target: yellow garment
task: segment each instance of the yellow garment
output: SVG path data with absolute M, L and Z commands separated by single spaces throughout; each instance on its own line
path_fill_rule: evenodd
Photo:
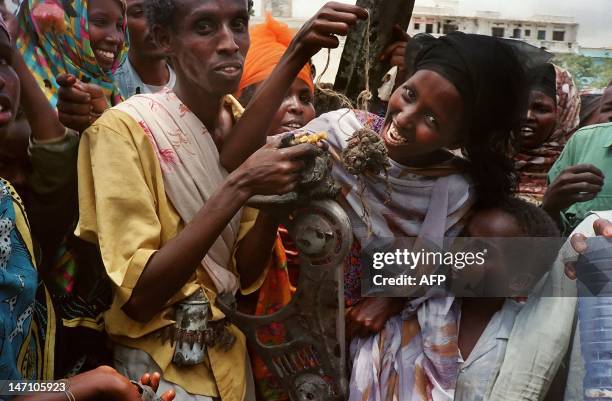
M 80 220 L 75 234 L 85 240 L 99 245 L 104 265 L 115 289 L 112 305 L 105 315 L 106 330 L 114 341 L 125 346 L 140 349 L 148 353 L 162 369 L 165 380 L 175 383 L 190 393 L 211 396 L 219 396 L 225 401 L 241 401 L 245 393 L 245 374 L 246 348 L 244 335 L 233 325 L 231 330 L 238 340 L 228 353 L 212 347 L 208 349 L 208 362 L 188 367 L 179 367 L 172 364 L 173 348 L 168 341 L 165 345 L 153 332 L 174 323 L 172 305 L 194 293 L 201 286 L 212 304 L 213 321 L 222 318 L 222 312 L 214 306 L 214 285 L 200 264 L 193 277 L 167 302 L 167 307 L 148 322 L 143 324 L 129 318 L 121 308 L 129 299 L 136 283 L 151 256 L 178 233 L 185 225 L 166 196 L 161 168 L 155 152 L 141 126 L 126 113 L 111 108 L 84 133 L 80 143 L 78 165 Z M 243 238 L 254 223 L 257 215 L 256 210 L 245 208 L 237 241 Z M 265 276 L 265 272 L 253 286 L 241 291 L 247 293 L 257 290 Z M 238 275 L 233 262 L 228 268 Z

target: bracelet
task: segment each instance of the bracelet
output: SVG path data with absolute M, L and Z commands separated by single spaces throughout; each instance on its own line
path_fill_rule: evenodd
M 76 401 L 76 399 L 73 393 L 69 390 L 65 390 L 64 392 L 66 395 L 69 401 Z

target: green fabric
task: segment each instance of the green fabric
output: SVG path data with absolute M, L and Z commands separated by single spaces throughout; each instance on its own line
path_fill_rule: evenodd
M 567 143 L 562 153 L 549 172 L 548 179 L 550 184 L 562 171 L 568 167 L 580 164 L 592 164 L 601 170 L 605 175 L 604 185 L 601 191 L 593 200 L 576 203 L 561 212 L 561 217 L 565 234 L 572 232 L 585 217 L 592 211 L 612 210 L 612 123 L 583 127 L 573 135 Z

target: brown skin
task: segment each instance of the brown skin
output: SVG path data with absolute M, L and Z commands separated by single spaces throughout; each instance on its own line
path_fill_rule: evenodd
M 0 149 L 11 147 L 16 154 L 23 154 L 23 132 L 19 132 L 13 127 L 20 99 L 21 89 L 24 85 L 11 63 L 12 60 L 19 65 L 19 59 L 13 59 L 14 51 L 7 36 L 0 33 L 0 103 L 4 108 L 4 112 L 0 113 Z M 101 367 L 94 370 L 70 378 L 70 390 L 77 399 L 87 401 L 100 399 L 122 401 L 140 401 L 140 395 L 135 386 L 130 383 L 128 379 L 109 367 Z M 40 394 L 16 398 L 20 401 L 43 401 L 65 400 L 66 395 L 62 393 L 55 393 L 51 394 Z M 159 383 L 159 373 L 152 376 L 148 375 L 143 376 L 142 383 L 149 385 L 156 389 Z M 34 100 L 38 99 L 38 93 L 44 96 L 38 87 L 38 92 L 24 94 L 23 100 L 24 104 L 35 104 Z M 174 397 L 174 391 L 168 391 L 162 397 L 162 401 L 171 401 Z M 39 111 L 43 115 L 50 110 L 53 112 L 45 98 L 46 110 L 43 106 Z M 26 79 L 33 79 L 31 75 L 25 74 Z M 25 83 L 25 89 L 29 85 Z
M 5 22 L 12 37 L 16 37 L 17 32 L 18 28 L 18 24 L 16 16 L 7 8 L 5 2 L 10 0 L 6 0 L 4 1 L 0 1 L 0 14 L 3 18 Z
M 239 84 L 245 57 L 249 46 L 248 22 L 249 18 L 246 1 L 240 0 L 223 1 L 219 0 L 178 0 L 173 29 L 156 26 L 153 30 L 157 43 L 172 60 L 177 79 L 175 91 L 179 98 L 204 124 L 214 137 L 222 137 L 231 130 L 233 120 L 229 111 L 221 106 L 221 101 L 224 95 L 235 92 Z
M 101 88 L 97 85 L 82 82 L 72 75 L 68 74 L 61 74 L 56 78 L 59 85 L 57 107 L 59 119 L 62 124 L 79 132 L 82 132 L 90 126 L 109 106 L 108 102 Z
M 19 78 L 12 65 L 13 55 L 13 48 L 8 37 L 4 32 L 0 32 L 0 104 L 4 109 L 0 114 L 0 141 L 5 141 L 11 125 L 15 121 L 20 100 L 21 91 Z
M 427 70 L 418 71 L 393 93 L 389 101 L 386 119 L 381 136 L 385 143 L 390 157 L 398 163 L 409 166 L 423 166 L 450 157 L 442 148 L 457 149 L 461 144 L 460 134 L 462 125 L 463 101 L 459 93 L 452 83 L 435 72 Z M 397 128 L 398 135 L 403 137 L 404 143 L 399 143 L 391 138 L 390 132 L 393 125 Z
M 599 218 L 593 224 L 593 228 L 596 236 L 603 236 L 607 238 L 612 238 L 612 223 L 608 220 Z M 574 250 L 580 254 L 584 254 L 589 250 L 586 241 L 586 235 L 579 233 L 571 235 L 570 242 Z M 565 262 L 565 275 L 572 280 L 576 280 L 576 269 L 575 262 Z
M 385 125 L 381 135 L 391 158 L 400 164 L 412 166 L 422 166 L 450 157 L 449 153 L 439 150 L 443 148 L 455 148 L 460 145 L 461 117 L 463 113 L 463 101 L 456 88 L 447 80 L 437 73 L 429 70 L 421 70 L 416 73 L 405 83 L 394 92 L 389 101 Z M 348 336 L 364 336 L 380 332 L 389 318 L 399 313 L 405 304 L 405 300 L 400 298 L 365 298 L 347 311 Z M 389 129 L 392 124 L 396 125 L 399 135 L 406 139 L 406 143 L 398 144 L 389 134 Z
M 494 314 L 501 309 L 506 298 L 463 298 L 462 303 L 461 322 L 458 337 L 458 344 L 462 356 L 466 361 Z M 526 235 L 512 215 L 504 211 L 497 209 L 488 209 L 476 213 L 470 220 L 463 235 L 470 237 L 497 238 L 516 237 L 521 237 Z
M 17 119 L 8 127 L 7 132 L 1 142 L 0 151 L 0 176 L 9 181 L 25 202 L 28 193 L 27 182 L 27 178 L 31 171 L 31 166 L 27 152 L 29 140 L 31 132 L 29 124 L 23 113 L 19 113 Z
M 94 84 L 84 83 L 70 74 L 60 74 L 56 79 L 59 86 L 57 107 L 59 119 L 64 125 L 77 131 L 82 132 L 94 122 L 109 106 L 108 102 L 99 86 Z M 118 0 L 90 0 L 88 6 L 89 30 L 91 46 L 97 61 L 101 69 L 106 72 L 111 71 L 121 50 L 124 46 L 125 38 L 123 27 L 125 17 Z M 100 52 L 112 52 L 112 57 L 106 56 Z
M 130 298 L 123 308 L 130 317 L 141 322 L 149 321 L 192 276 L 204 256 L 230 220 L 252 195 L 259 194 L 281 194 L 292 190 L 299 179 L 299 172 L 303 165 L 301 158 L 313 153 L 313 146 L 299 146 L 279 150 L 280 139 L 276 138 L 236 169 L 196 215 L 175 238 L 163 246 L 151 259 L 139 279 Z M 237 0 L 227 1 L 214 0 L 203 2 L 196 0 L 178 0 L 174 27 L 153 27 L 157 42 L 172 59 L 177 77 L 176 94 L 207 127 L 218 144 L 232 128 L 232 116 L 221 104 L 224 94 L 236 91 L 241 77 L 242 64 L 248 47 L 248 13 L 246 1 Z M 250 286 L 260 275 L 269 259 L 278 226 L 268 217 L 261 213 L 255 226 L 241 242 L 236 254 L 236 259 L 242 287 Z M 225 71 L 221 67 L 231 67 Z M 225 152 L 225 144 L 220 152 Z
M 98 400 L 111 401 L 141 401 L 141 397 L 136 386 L 135 386 L 124 376 L 120 374 L 113 368 L 106 366 L 102 366 L 96 369 L 75 376 L 68 379 L 69 386 L 69 390 L 74 396 L 75 400 L 86 401 L 94 401 Z M 42 394 L 31 395 L 15 398 L 15 401 L 65 401 L 68 396 L 64 393 L 40 393 Z M 150 374 L 146 373 L 141 377 L 140 382 L 153 388 L 156 392 L 161 378 L 159 373 Z M 168 390 L 161 397 L 162 401 L 172 401 L 175 396 L 174 390 Z
M 544 93 L 538 90 L 530 91 L 528 110 L 524 118 L 518 134 L 518 143 L 521 150 L 535 149 L 547 141 L 551 136 L 555 130 L 557 119 L 557 108 L 556 101 Z
M 346 330 L 348 338 L 359 337 L 366 337 L 372 334 L 378 333 L 382 330 L 389 319 L 402 311 L 406 301 L 404 298 L 393 298 L 374 297 L 370 298 L 364 298 L 358 302 L 355 306 L 347 308 L 346 313 Z
M 606 88 L 603 94 L 601 101 L 601 105 L 599 111 L 599 118 L 597 123 L 605 123 L 612 122 L 612 84 Z
M 293 82 L 274 117 L 268 135 L 276 135 L 295 130 L 304 126 L 315 117 L 315 111 L 313 103 L 314 96 L 310 90 L 309 86 L 297 77 Z
M 267 136 L 272 136 L 290 132 L 303 127 L 308 123 L 315 118 L 316 114 L 314 106 L 314 96 L 309 87 L 305 82 L 298 78 L 296 78 L 287 92 L 279 108 L 273 118 L 272 124 Z M 260 87 L 261 83 L 257 83 L 252 85 L 255 91 Z
M 132 66 L 136 71 L 143 82 L 148 85 L 161 86 L 168 83 L 170 75 L 164 52 L 156 45 L 150 32 L 144 9 L 144 0 L 127 0 L 127 17 L 128 29 L 130 37 L 130 47 L 128 56 Z
M 571 166 L 562 171 L 546 190 L 542 204 L 542 208 L 558 223 L 560 223 L 560 212 L 565 209 L 578 202 L 584 202 L 594 199 L 602 189 L 604 184 L 604 173 L 598 168 L 593 165 L 587 164 L 581 164 L 579 165 Z
M 124 44 L 125 40 L 123 29 L 125 18 L 121 7 L 118 1 L 114 0 L 89 0 L 88 7 L 89 31 L 91 46 L 97 61 L 102 70 L 107 72 L 111 70 Z M 100 52 L 108 52 L 112 53 L 112 57 L 105 56 Z
M 128 302 L 122 308 L 131 318 L 140 322 L 147 322 L 158 312 L 162 310 L 168 300 L 191 278 L 200 262 L 231 219 L 252 195 L 259 194 L 282 194 L 293 190 L 298 181 L 303 163 L 300 159 L 313 153 L 314 147 L 305 144 L 279 150 L 280 138 L 274 140 L 252 155 L 248 160 L 229 176 L 219 189 L 210 197 L 202 208 L 178 235 L 158 250 L 150 260 L 139 279 Z M 261 213 L 253 228 L 241 242 L 236 254 L 236 261 L 242 287 L 248 287 L 260 276 L 269 258 L 275 237 L 277 225 Z
M 396 78 L 396 86 L 393 88 L 396 89 L 401 83 L 406 81 L 405 54 L 407 45 L 410 40 L 410 36 L 398 25 L 394 25 L 393 30 L 391 43 L 384 49 L 380 57 L 380 61 L 388 63 L 390 67 L 398 66 L 398 72 Z
M 236 124 L 226 139 L 221 157 L 221 164 L 230 171 L 234 169 L 249 155 L 264 144 L 272 123 L 272 118 L 281 105 L 285 94 L 300 71 L 310 58 L 322 48 L 337 48 L 340 40 L 334 35 L 346 35 L 351 27 L 359 21 L 367 18 L 367 11 L 359 7 L 353 5 L 330 2 L 323 6 L 315 16 L 305 23 L 296 35 L 283 56 L 268 79 L 263 83 L 251 101 L 244 115 Z

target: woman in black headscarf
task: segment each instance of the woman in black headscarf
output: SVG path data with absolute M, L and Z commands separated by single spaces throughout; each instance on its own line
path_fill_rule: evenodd
M 324 131 L 328 133 L 330 146 L 339 154 L 353 147 L 355 141 L 349 141 L 352 134 L 366 127 L 376 130 L 389 156 L 388 174 L 368 172 L 356 178 L 343 163 L 335 163 L 333 174 L 342 187 L 341 204 L 350 217 L 354 236 L 352 253 L 345 263 L 345 282 L 349 334 L 359 337 L 352 342 L 353 364 L 350 399 L 415 399 L 427 387 L 436 389 L 433 393 L 452 397 L 456 381 L 457 337 L 444 335 L 445 327 L 456 327 L 458 310 L 452 297 L 411 303 L 411 311 L 427 310 L 428 318 L 422 321 L 412 315 L 405 321 L 400 314 L 406 299 L 360 298 L 361 251 L 377 239 L 395 237 L 415 237 L 436 242 L 445 237 L 458 235 L 473 204 L 494 204 L 509 196 L 514 186 L 513 165 L 506 155 L 512 130 L 520 121 L 525 96 L 523 70 L 514 50 L 504 42 L 490 37 L 456 32 L 438 39 L 428 36 L 414 37 L 407 52 L 409 77 L 391 96 L 385 118 L 345 109 L 323 114 L 299 130 L 313 133 Z M 454 343 L 455 349 L 447 353 L 425 349 L 420 339 L 426 337 L 434 347 Z M 401 340 L 411 333 L 419 336 L 407 344 Z M 455 156 L 460 149 L 463 157 Z

